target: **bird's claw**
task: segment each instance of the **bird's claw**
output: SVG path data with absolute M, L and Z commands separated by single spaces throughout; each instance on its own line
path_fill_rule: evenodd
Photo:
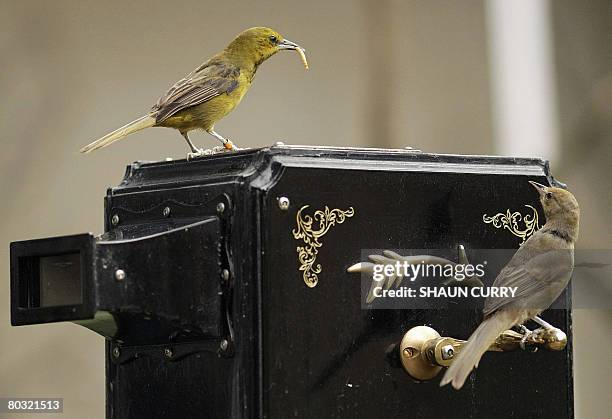
M 520 341 L 519 345 L 522 350 L 529 350 L 532 352 L 536 352 L 539 348 L 529 345 L 527 345 L 527 341 L 531 341 L 529 342 L 532 343 L 537 340 L 537 336 L 541 333 L 541 329 L 537 329 L 533 331 L 529 330 L 528 328 L 523 325 L 519 325 L 519 327 L 523 333 L 523 336 Z M 536 339 L 533 338 L 536 337 Z
M 212 148 L 208 149 L 198 149 L 197 151 L 191 152 L 187 154 L 187 161 L 197 158 L 214 155 L 216 154 L 237 151 L 242 149 L 237 147 L 230 142 L 228 143 L 231 144 L 231 148 L 228 148 L 227 143 L 222 146 L 216 146 Z
M 529 337 L 531 332 L 527 332 L 529 333 L 525 333 L 521 339 L 520 344 L 519 344 L 521 349 L 524 350 L 526 349 L 526 342 Z
M 225 144 L 222 146 L 216 146 L 211 149 L 213 155 L 214 154 L 230 152 L 234 152 L 242 149 L 232 144 L 231 148 L 230 148 Z
M 211 150 L 207 149 L 208 150 L 200 149 L 196 149 L 196 151 L 190 152 L 187 155 L 187 161 L 197 158 L 212 154 Z

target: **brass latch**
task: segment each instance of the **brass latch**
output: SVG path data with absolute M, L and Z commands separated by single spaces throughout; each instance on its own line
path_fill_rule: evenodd
M 433 328 L 426 326 L 417 326 L 410 329 L 403 337 L 399 345 L 399 354 L 402 366 L 409 375 L 418 380 L 428 380 L 436 376 L 442 368 L 450 366 L 453 360 L 465 345 L 466 341 L 448 337 L 443 337 Z M 510 330 L 504 331 L 489 348 L 488 351 L 505 352 L 521 349 L 529 349 L 534 351 L 540 348 L 557 351 L 563 350 L 567 343 L 567 336 L 562 330 L 553 327 L 549 328 L 542 328 L 523 334 Z

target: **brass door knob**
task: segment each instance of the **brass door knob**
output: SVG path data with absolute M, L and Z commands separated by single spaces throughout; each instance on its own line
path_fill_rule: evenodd
M 410 329 L 403 337 L 399 345 L 399 354 L 402 366 L 409 375 L 418 380 L 428 380 L 435 377 L 443 367 L 449 367 L 466 342 L 467 341 L 448 337 L 443 337 L 433 328 L 426 326 L 417 326 Z M 557 351 L 564 349 L 567 343 L 567 335 L 558 328 L 541 328 L 525 335 L 511 330 L 504 331 L 490 347 L 487 351 L 506 352 L 521 349 L 529 349 L 534 351 L 540 348 Z

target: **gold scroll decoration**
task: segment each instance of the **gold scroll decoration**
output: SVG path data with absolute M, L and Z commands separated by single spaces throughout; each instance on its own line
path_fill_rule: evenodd
M 295 239 L 303 241 L 304 246 L 297 246 L 296 250 L 298 255 L 298 260 L 300 264 L 299 271 L 303 271 L 303 278 L 306 285 L 311 288 L 316 286 L 318 282 L 318 275 L 322 270 L 321 264 L 316 263 L 316 259 L 319 249 L 323 244 L 320 240 L 329 230 L 333 226 L 337 224 L 342 224 L 348 218 L 353 216 L 355 212 L 353 206 L 344 211 L 339 209 L 331 209 L 327 206 L 322 210 L 316 210 L 312 216 L 301 213 L 310 206 L 305 205 L 297 212 L 296 219 L 296 227 L 292 232 Z
M 531 214 L 522 215 L 519 211 L 511 212 L 508 208 L 505 213 L 498 213 L 492 216 L 483 215 L 483 223 L 491 224 L 496 228 L 501 228 L 509 230 L 514 235 L 522 239 L 520 246 L 534 233 L 540 228 L 537 209 L 530 205 L 524 205 L 532 211 Z M 524 228 L 518 226 L 521 222 L 524 224 Z

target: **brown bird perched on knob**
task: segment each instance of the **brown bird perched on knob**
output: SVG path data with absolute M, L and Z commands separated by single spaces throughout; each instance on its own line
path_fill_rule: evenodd
M 516 287 L 515 297 L 501 298 L 487 298 L 483 311 L 484 320 L 473 333 L 445 374 L 440 383 L 441 386 L 451 383 L 455 389 L 461 388 L 473 368 L 477 367 L 482 356 L 501 333 L 515 325 L 520 325 L 531 319 L 548 329 L 553 327 L 537 316 L 554 302 L 566 287 L 572 274 L 574 266 L 574 245 L 578 237 L 580 213 L 578 202 L 571 193 L 563 189 L 542 185 L 533 181 L 529 182 L 537 189 L 546 218 L 546 224 L 528 239 L 518 250 L 509 262 L 501 271 L 494 281 L 493 287 Z
M 303 48 L 288 40 L 272 29 L 264 27 L 255 27 L 243 31 L 221 52 L 215 55 L 175 84 L 158 100 L 149 113 L 112 132 L 84 147 L 79 151 L 86 153 L 102 148 L 133 133 L 149 127 L 167 127 L 177 129 L 186 140 L 191 150 L 187 158 L 202 156 L 205 150 L 196 148 L 188 136 L 189 131 L 201 128 L 222 142 L 224 148 L 228 150 L 236 149 L 232 142 L 215 131 L 215 124 L 233 110 L 240 102 L 251 86 L 255 74 L 260 64 L 281 50 L 297 50 L 305 67 L 308 68 Z

